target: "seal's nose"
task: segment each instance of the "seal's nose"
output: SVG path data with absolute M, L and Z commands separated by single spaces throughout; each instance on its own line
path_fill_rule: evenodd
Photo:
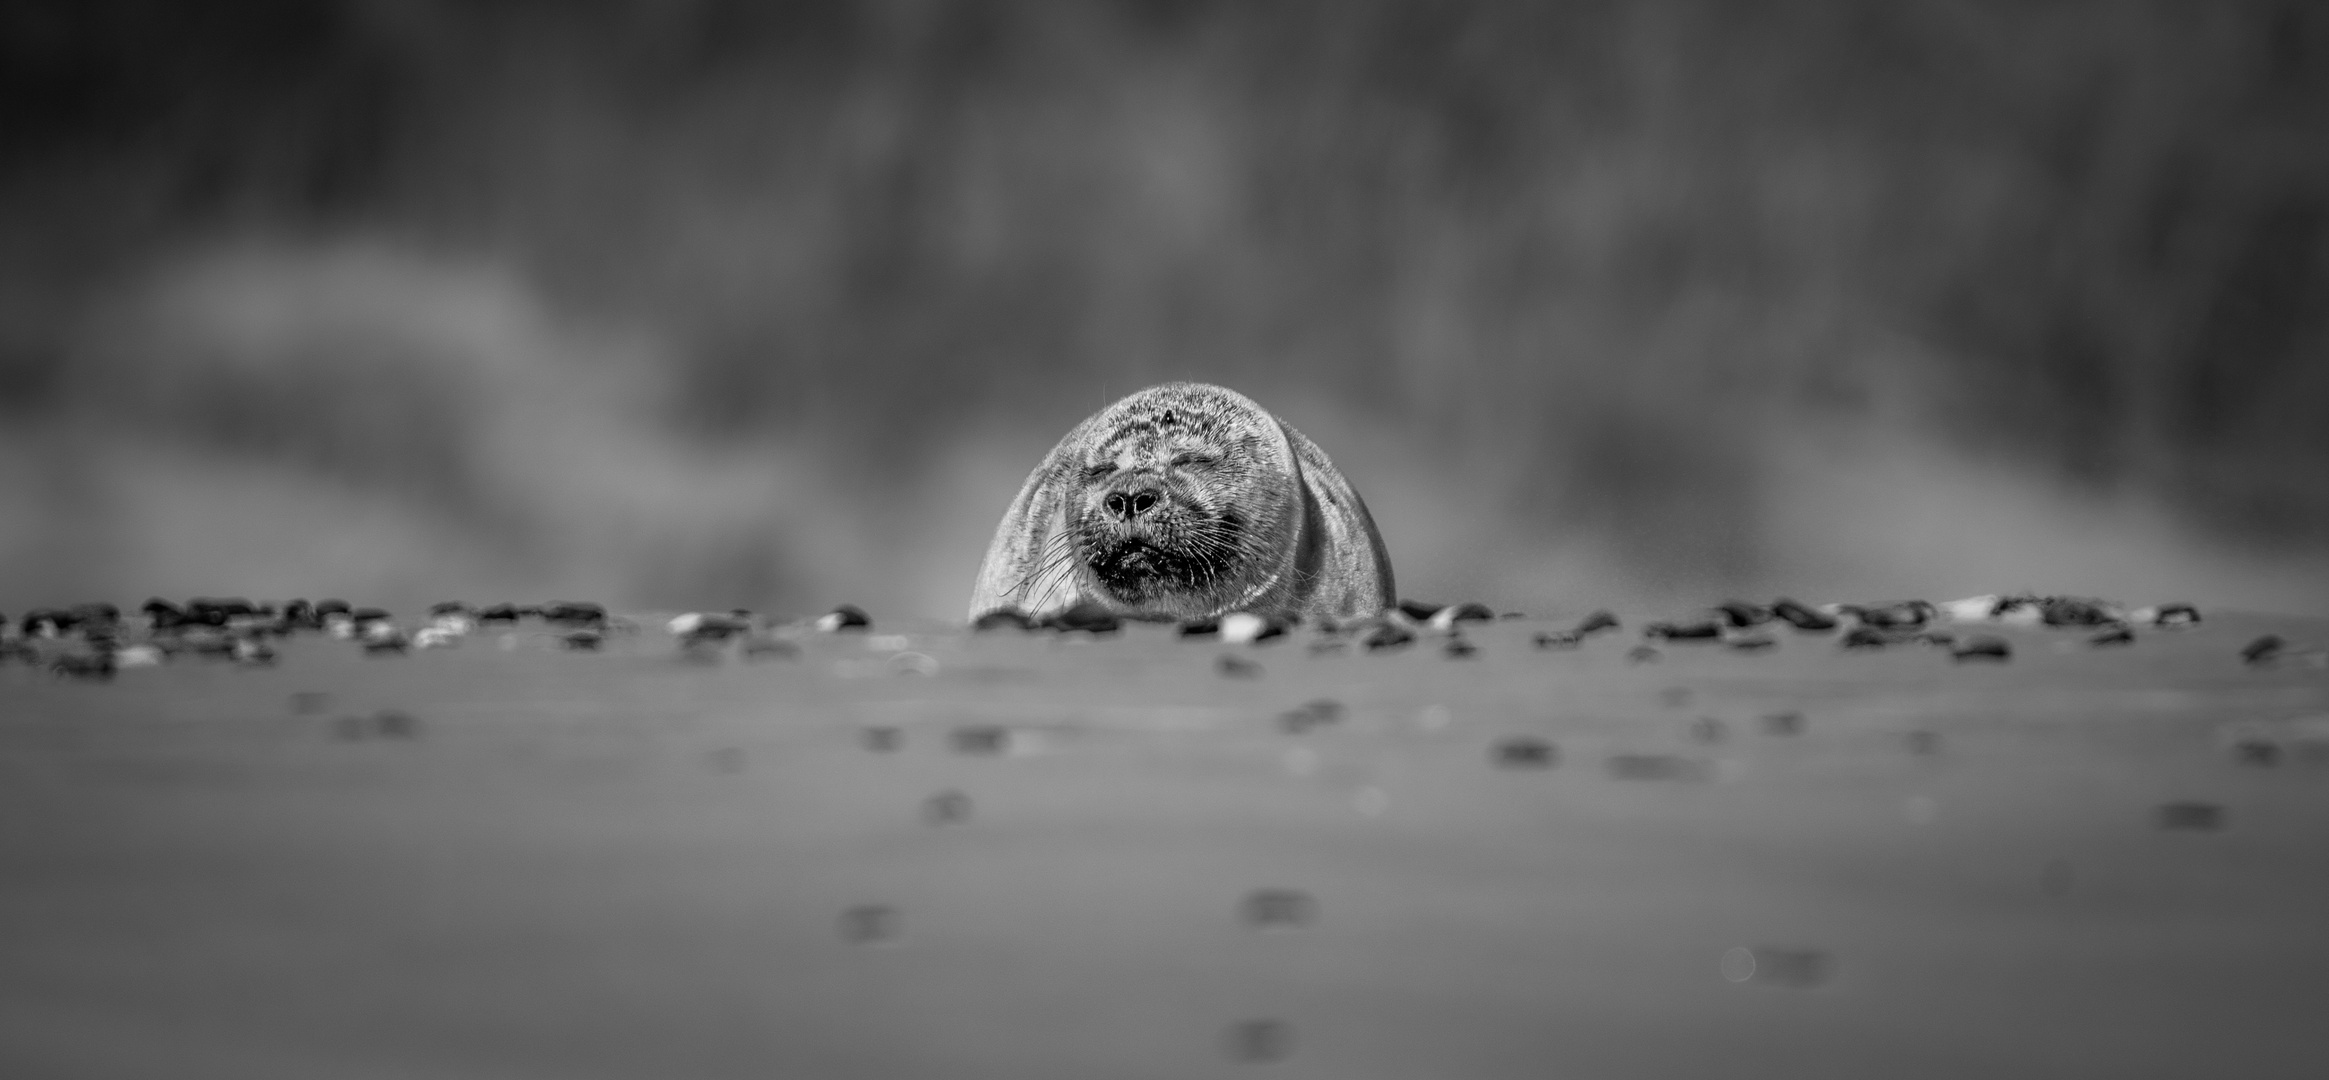
M 1125 492 L 1112 492 L 1104 500 L 1104 505 L 1109 512 L 1120 520 L 1128 522 L 1150 510 L 1160 500 L 1160 492 L 1152 488 Z

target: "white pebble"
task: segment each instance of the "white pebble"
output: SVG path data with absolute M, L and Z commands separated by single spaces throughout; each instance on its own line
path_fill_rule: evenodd
M 1268 627 L 1268 622 L 1260 616 L 1245 612 L 1233 612 L 1221 617 L 1219 631 L 1220 640 L 1226 644 L 1250 644 L 1257 640 Z

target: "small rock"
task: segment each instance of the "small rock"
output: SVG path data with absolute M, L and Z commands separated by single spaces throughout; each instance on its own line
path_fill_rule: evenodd
M 2252 641 L 2242 649 L 2240 654 L 2244 662 L 2252 666 L 2264 666 L 2272 663 L 2279 658 L 2285 647 L 2285 640 L 2277 634 L 2266 634 Z
M 2196 607 L 2188 603 L 2170 603 L 2159 606 L 2151 620 L 2153 625 L 2164 628 L 2174 628 L 2198 624 L 2202 618 Z
M 1719 605 L 1714 609 L 1720 612 L 1729 626 L 1736 629 L 1751 628 L 1771 621 L 1775 616 L 1771 609 L 1732 599 Z
M 1418 622 L 1425 622 L 1441 611 L 1441 605 L 1412 600 L 1400 600 L 1395 608 L 1409 618 Z
M 872 624 L 869 616 L 861 609 L 853 605 L 844 603 L 815 620 L 814 626 L 819 632 L 861 631 L 870 629 Z
M 1218 635 L 1222 628 L 1219 618 L 1205 617 L 1186 620 L 1178 624 L 1178 634 L 1183 637 L 1208 637 Z
M 1847 631 L 1840 641 L 1840 647 L 1849 650 L 1863 650 L 1880 649 L 1890 644 L 1892 639 L 1885 633 L 1870 627 L 1860 626 Z
M 543 605 L 539 611 L 540 617 L 551 624 L 580 627 L 602 627 L 608 622 L 608 614 L 603 605 L 587 602 L 560 601 Z
M 1216 665 L 1217 672 L 1224 677 L 1239 678 L 1259 677 L 1263 672 L 1262 667 L 1253 661 L 1231 654 L 1224 654 L 1218 658 Z
M 2133 632 L 2130 628 L 2122 626 L 2096 634 L 2088 639 L 2088 644 L 2097 647 L 2119 646 L 2132 644 L 2136 640 Z
M 1596 610 L 1587 616 L 1574 628 L 1574 632 L 1582 637 L 1588 637 L 1596 633 L 1621 629 L 1621 625 L 1617 617 L 1609 610 Z
M 1736 635 L 1726 638 L 1726 644 L 1734 650 L 1756 652 L 1769 649 L 1777 645 L 1777 639 L 1767 634 L 1755 633 Z
M 1760 718 L 1763 730 L 1767 735 L 1788 736 L 1799 734 L 1804 729 L 1804 713 L 1792 710 L 1765 714 Z
M 1792 599 L 1782 598 L 1774 602 L 1772 610 L 1776 618 L 1789 624 L 1797 630 L 1809 632 L 1827 632 L 1837 628 L 1839 622 L 1834 618 Z
M 1497 741 L 1492 750 L 1492 759 L 1496 765 L 1511 768 L 1543 769 L 1557 766 L 1560 758 L 1558 748 L 1549 741 L 1534 736 L 1516 736 Z
M 1260 1019 L 1242 1021 L 1231 1026 L 1226 1037 L 1226 1050 L 1232 1059 L 1244 1062 L 1261 1063 L 1283 1060 L 1291 1054 L 1293 1047 L 1292 1029 L 1288 1024 L 1277 1020 Z
M 420 733 L 420 722 L 409 713 L 396 710 L 383 710 L 372 715 L 372 730 L 384 738 L 403 739 L 409 740 L 418 738 Z
M 1219 620 L 1218 635 L 1225 644 L 1249 644 L 1278 637 L 1286 632 L 1285 624 L 1243 611 L 1225 614 Z
M 1307 925 L 1317 918 L 1319 905 L 1313 896 L 1300 890 L 1281 888 L 1256 889 L 1247 895 L 1241 906 L 1244 920 L 1257 927 L 1290 927 Z
M 1708 642 L 1720 640 L 1724 634 L 1721 624 L 1713 619 L 1695 622 L 1683 623 L 1664 621 L 1648 623 L 1643 630 L 1643 635 L 1646 639 L 1691 642 Z
M 894 942 L 901 932 L 901 918 L 895 907 L 881 904 L 862 904 L 846 909 L 840 921 L 840 932 L 843 939 L 854 944 L 878 945 Z
M 1360 640 L 1369 651 L 1380 651 L 1397 649 L 1412 644 L 1415 634 L 1396 623 L 1385 621 L 1372 626 L 1363 633 Z
M 1544 650 L 1569 650 L 1579 648 L 1583 641 L 1583 636 L 1573 631 L 1538 632 L 1533 636 L 1532 641 L 1536 648 Z
M 1655 648 L 1645 644 L 1636 646 L 1628 651 L 1626 657 L 1629 663 L 1637 664 L 1654 663 L 1662 659 L 1662 653 Z
M 2170 831 L 2218 831 L 2226 826 L 2226 814 L 2222 805 L 2193 801 L 2164 803 L 2157 810 L 2157 823 L 2159 828 Z
M 949 736 L 951 746 L 958 753 L 970 755 L 993 755 L 1003 753 L 1009 748 L 1010 738 L 1009 729 L 998 725 L 973 725 L 954 729 Z
M 1120 629 L 1121 621 L 1117 615 L 1095 601 L 1085 600 L 1055 613 L 1045 619 L 1042 625 L 1053 630 L 1099 634 L 1112 633 Z
M 973 629 L 982 632 L 1004 629 L 1027 631 L 1035 629 L 1037 624 L 1018 608 L 1005 606 L 982 614 L 973 623 Z
M 2009 643 L 2001 638 L 1983 635 L 1969 638 L 1956 646 L 1952 652 L 1953 658 L 1960 663 L 1968 661 L 2003 662 L 2010 660 L 2012 651 Z
M 1443 647 L 1444 654 L 1451 659 L 1469 659 L 1476 655 L 1478 651 L 1477 647 L 1459 636 L 1450 638 Z
M 603 644 L 604 634 L 596 629 L 577 629 L 562 635 L 560 639 L 565 648 L 575 651 L 598 651 Z
M 1493 610 L 1484 605 L 1474 602 L 1467 602 L 1440 609 L 1427 618 L 1426 623 L 1434 632 L 1451 633 L 1459 623 L 1474 621 L 1492 621 L 1495 617 Z
M 166 658 L 164 651 L 153 644 L 139 644 L 115 648 L 113 653 L 118 667 L 127 668 L 159 666 Z
M 921 814 L 924 821 L 933 825 L 953 824 L 967 820 L 971 813 L 973 803 L 967 794 L 953 789 L 932 795 L 924 801 Z

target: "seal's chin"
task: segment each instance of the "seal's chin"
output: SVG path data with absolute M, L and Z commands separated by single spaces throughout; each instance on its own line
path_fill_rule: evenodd
M 1131 605 L 1172 607 L 1174 601 L 1195 600 L 1206 594 L 1218 578 L 1219 568 L 1201 557 L 1139 538 L 1123 538 L 1097 546 L 1085 559 L 1098 583 L 1119 602 Z

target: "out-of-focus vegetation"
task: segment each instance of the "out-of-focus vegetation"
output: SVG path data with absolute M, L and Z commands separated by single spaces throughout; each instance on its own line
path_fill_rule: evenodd
M 2329 10 L 2305 1 L 2187 3 L 1204 3 L 990 2 L 212 3 L 0 3 L 0 604 L 165 592 L 593 595 L 636 604 L 808 605 L 841 599 L 944 615 L 960 606 L 986 535 L 1025 470 L 1071 423 L 1122 392 L 1178 376 L 1236 385 L 1318 438 L 1374 504 L 1409 593 L 1488 594 L 1507 603 L 1717 591 L 2088 589 L 2313 610 L 2329 599 Z

